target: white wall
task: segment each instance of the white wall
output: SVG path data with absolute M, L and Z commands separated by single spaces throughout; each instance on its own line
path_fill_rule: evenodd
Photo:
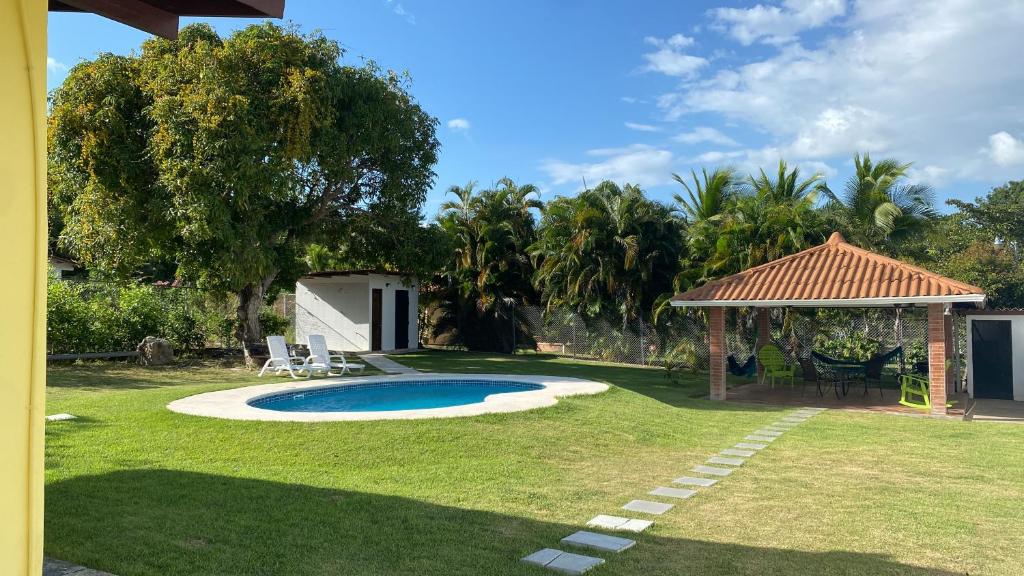
M 974 398 L 973 333 L 972 320 L 1011 320 L 1013 388 L 1013 400 L 1024 401 L 1024 316 L 1016 315 L 980 315 L 967 317 L 967 343 L 968 373 L 968 390 L 970 397 Z
M 298 343 L 305 343 L 309 334 L 324 334 L 330 350 L 353 351 L 364 351 L 370 348 L 369 311 L 367 297 L 369 291 L 366 277 L 335 277 L 331 278 L 304 278 L 296 284 L 296 339 Z
M 372 289 L 382 289 L 382 325 L 381 342 L 383 350 L 395 350 L 395 290 L 407 290 L 409 294 L 409 348 L 415 348 L 418 343 L 418 282 L 413 281 L 408 285 L 403 284 L 401 276 L 381 275 L 375 274 L 369 276 L 369 289 L 367 293 L 367 311 L 372 304 Z
M 410 285 L 404 285 L 401 276 L 373 274 L 366 276 L 358 275 L 300 279 L 296 286 L 295 299 L 296 308 L 295 319 L 296 341 L 304 344 L 309 334 L 322 334 L 326 337 L 330 350 L 367 351 L 371 349 L 371 330 L 370 321 L 373 289 L 378 288 L 382 291 L 382 318 L 381 339 L 382 351 L 395 350 L 395 290 L 405 290 L 409 291 L 409 346 L 414 349 L 418 343 L 418 282 L 412 281 Z

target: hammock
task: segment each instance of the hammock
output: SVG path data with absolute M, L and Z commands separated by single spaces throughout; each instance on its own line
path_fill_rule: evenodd
M 737 361 L 734 355 L 729 355 L 727 359 L 729 372 L 733 375 L 751 377 L 756 375 L 757 365 L 755 356 L 751 355 L 742 366 Z

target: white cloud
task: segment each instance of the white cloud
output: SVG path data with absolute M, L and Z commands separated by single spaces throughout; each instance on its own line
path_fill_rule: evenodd
M 1024 92 L 1024 67 L 1019 65 L 1019 54 L 1024 53 L 1024 2 L 994 3 L 981 10 L 968 0 L 929 0 L 915 3 L 895 0 L 859 0 L 833 33 L 808 49 L 799 42 L 786 43 L 734 65 L 720 68 L 704 80 L 691 81 L 657 99 L 668 120 L 699 115 L 703 123 L 718 119 L 764 135 L 765 145 L 745 150 L 744 161 L 767 166 L 781 156 L 794 164 L 847 162 L 854 152 L 870 152 L 874 157 L 893 156 L 921 167 L 917 177 L 938 181 L 953 179 L 1003 180 L 1014 175 L 1010 167 L 1024 163 L 1024 145 L 1018 132 L 1024 125 L 1024 102 L 1013 96 Z M 783 9 L 816 8 L 804 22 L 821 22 L 833 4 L 789 4 Z
M 589 187 L 603 180 L 610 180 L 620 183 L 626 182 L 646 186 L 655 186 L 670 183 L 675 157 L 670 151 L 647 145 L 636 144 L 622 148 L 609 148 L 589 150 L 587 155 L 601 160 L 595 162 L 571 163 L 558 160 L 550 160 L 543 163 L 541 168 L 549 177 L 553 185 L 575 183 L 582 186 L 584 179 Z
M 688 159 L 686 163 L 703 165 L 710 164 L 717 164 L 743 157 L 746 153 L 739 151 L 708 151 Z
M 67 71 L 69 67 L 65 64 L 59 61 L 52 57 L 48 56 L 46 65 L 48 70 L 52 72 L 63 72 Z
M 448 121 L 447 125 L 449 129 L 455 132 L 466 132 L 470 130 L 471 126 L 470 121 L 464 118 L 455 118 Z
M 715 19 L 717 28 L 727 31 L 729 35 L 744 45 L 749 45 L 759 40 L 775 44 L 793 41 L 800 31 L 822 26 L 846 13 L 846 0 L 785 0 L 781 6 L 758 4 L 751 8 L 717 8 L 710 11 L 711 16 Z
M 739 143 L 713 127 L 699 126 L 690 131 L 679 134 L 673 137 L 674 141 L 690 145 L 702 143 L 708 143 L 726 146 L 735 146 Z
M 1008 133 L 1003 131 L 988 136 L 989 146 L 983 150 L 996 165 L 1003 166 L 1011 166 L 1024 164 L 1024 142 Z
M 676 34 L 667 39 L 651 37 L 644 38 L 646 43 L 659 49 L 653 52 L 642 55 L 647 62 L 643 70 L 652 72 L 656 72 L 675 77 L 690 78 L 695 77 L 700 69 L 708 64 L 708 60 L 702 57 L 686 54 L 682 49 L 693 44 L 694 40 L 681 34 Z
M 645 132 L 657 132 L 661 131 L 661 128 L 657 126 L 646 124 L 631 122 L 625 122 L 625 127 L 633 130 Z
M 410 24 L 416 24 L 416 19 L 414 15 L 406 10 L 401 3 L 397 3 L 392 0 L 386 0 L 386 3 L 390 6 L 395 14 L 405 19 Z

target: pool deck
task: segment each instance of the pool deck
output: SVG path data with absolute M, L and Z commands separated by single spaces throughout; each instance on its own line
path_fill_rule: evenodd
M 376 376 L 279 382 L 199 394 L 173 401 L 166 406 L 172 411 L 184 414 L 240 420 L 307 422 L 398 420 L 459 417 L 522 411 L 555 405 L 560 397 L 597 394 L 608 390 L 608 384 L 574 378 L 534 375 L 466 374 L 418 373 L 395 376 Z M 431 382 L 439 380 L 462 380 L 504 382 L 520 382 L 543 385 L 544 389 L 493 394 L 476 403 L 437 408 L 365 412 L 286 412 L 258 408 L 250 405 L 250 401 L 272 395 L 362 384 L 392 384 L 398 382 Z

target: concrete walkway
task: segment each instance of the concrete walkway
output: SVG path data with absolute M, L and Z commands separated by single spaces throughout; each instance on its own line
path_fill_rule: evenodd
M 370 365 L 388 374 L 414 374 L 419 373 L 419 371 L 394 361 L 383 354 L 379 353 L 363 354 L 358 356 Z

